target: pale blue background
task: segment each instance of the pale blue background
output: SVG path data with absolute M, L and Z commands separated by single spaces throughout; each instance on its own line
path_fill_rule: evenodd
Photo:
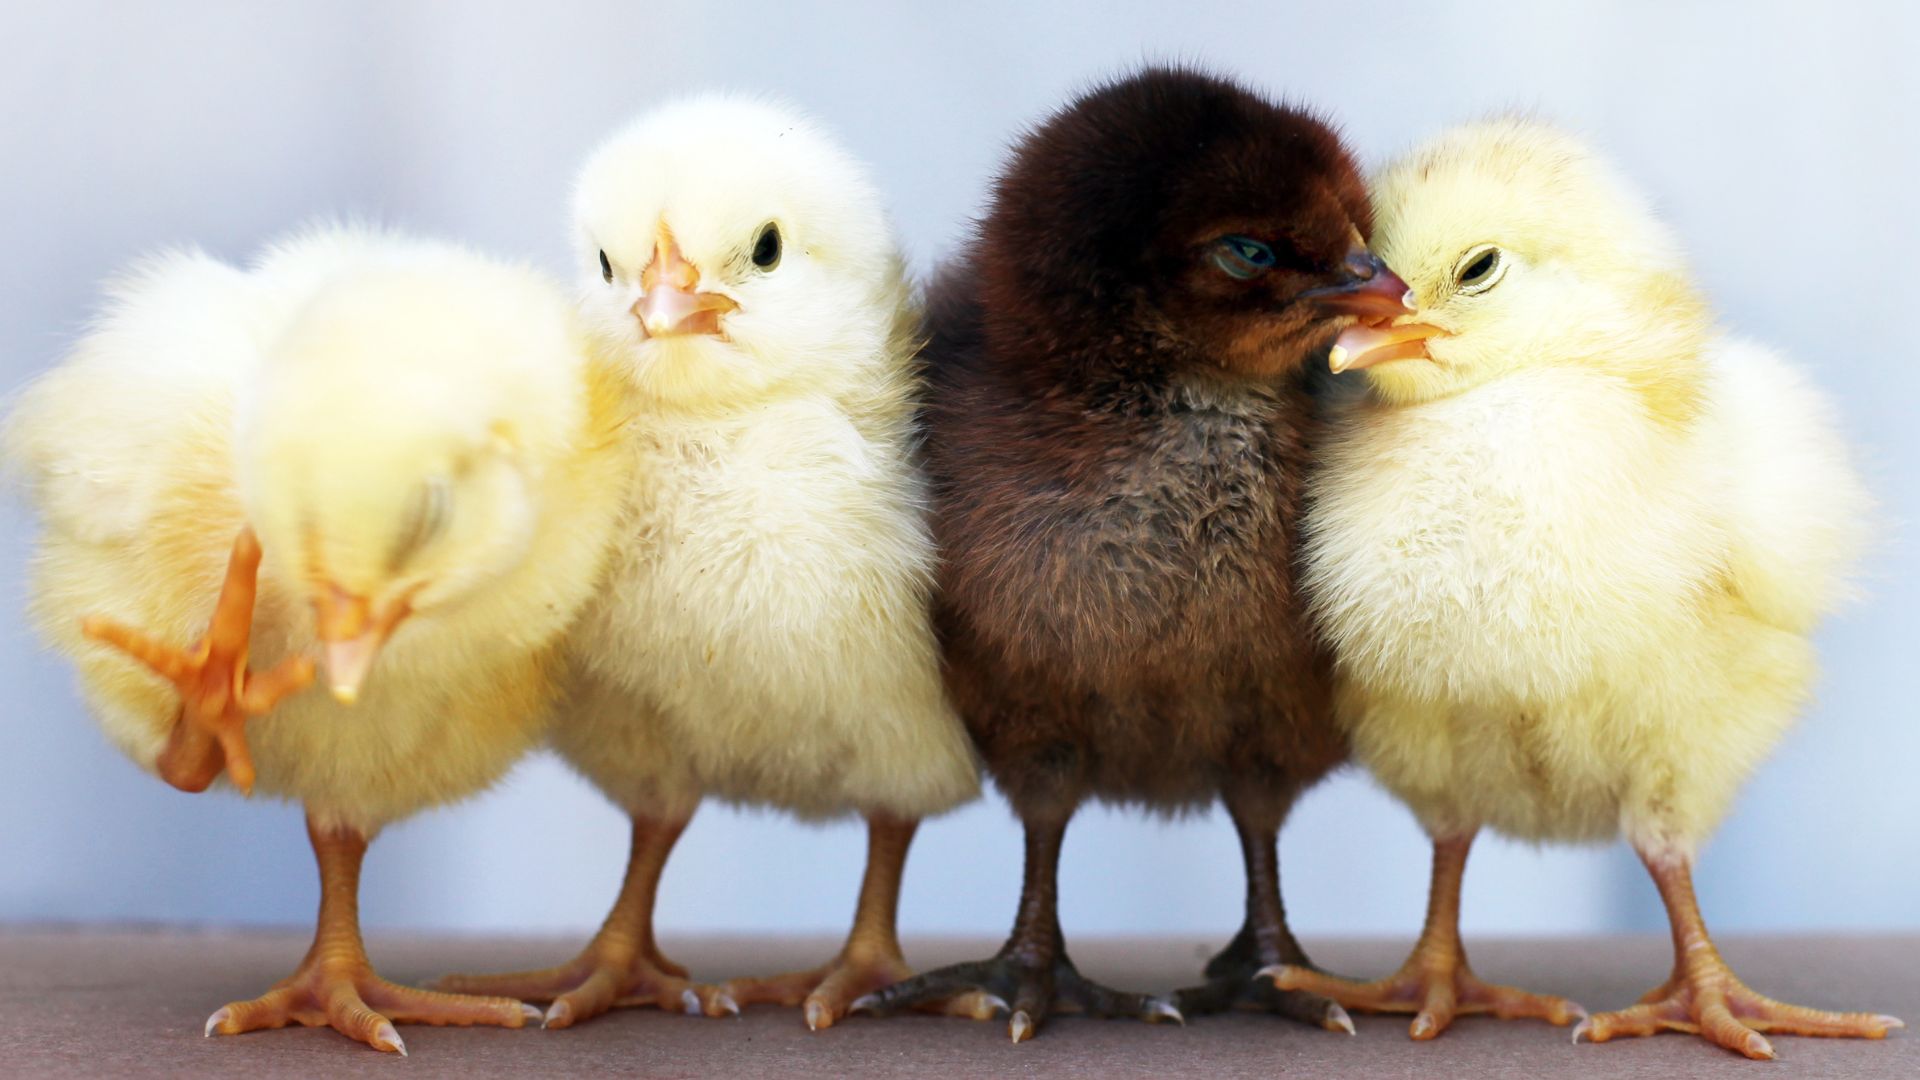
M 1821 636 L 1828 669 L 1819 707 L 1751 784 L 1700 870 L 1708 917 L 1724 930 L 1920 927 L 1920 730 L 1911 686 L 1920 604 L 1909 523 L 1920 509 L 1916 280 L 1920 9 L 1889 4 L 1491 3 L 1039 6 L 1031 4 L 618 3 L 431 3 L 9 4 L 0 18 L 0 195 L 0 384 L 12 386 L 52 362 L 87 317 L 99 279 L 142 250 L 189 240 L 240 258 L 269 236 L 322 211 L 371 216 L 556 264 L 566 258 L 566 198 L 573 169 L 594 141 L 642 106 L 708 85 L 779 91 L 813 108 L 873 164 L 919 268 L 954 247 L 1010 134 L 1092 78 L 1144 58 L 1198 58 L 1334 112 L 1370 162 L 1445 124 L 1506 106 L 1530 106 L 1588 130 L 1643 182 L 1681 231 L 1728 323 L 1796 354 L 1837 398 L 1883 502 L 1890 536 L 1870 566 L 1869 596 Z M 75 702 L 66 668 L 38 651 L 17 620 L 29 525 L 10 504 L 0 525 L 0 919 L 306 923 L 316 890 L 296 808 L 173 793 L 111 752 Z M 536 759 L 485 799 L 397 827 L 373 848 L 364 909 L 373 926 L 538 931 L 588 928 L 612 897 L 625 847 L 623 819 L 551 760 Z M 777 816 L 706 810 L 685 837 L 660 895 L 665 930 L 839 931 L 845 924 L 863 853 L 857 827 L 802 828 Z M 1062 912 L 1070 933 L 1174 931 L 1222 938 L 1238 921 L 1241 883 L 1235 839 L 1220 815 L 1174 823 L 1089 810 L 1068 836 Z M 1427 852 L 1408 815 L 1358 777 L 1344 776 L 1307 797 L 1283 840 L 1288 902 L 1303 933 L 1412 932 L 1420 918 Z M 1468 877 L 1468 932 L 1573 932 L 1662 926 L 1651 888 L 1624 849 L 1542 851 L 1488 841 Z M 1019 865 L 1016 829 L 993 799 L 928 825 L 911 867 L 902 917 L 908 931 L 999 933 L 1011 918 Z

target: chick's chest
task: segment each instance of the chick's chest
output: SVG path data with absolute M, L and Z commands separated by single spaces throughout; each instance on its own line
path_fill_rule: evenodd
M 1671 634 L 1713 566 L 1716 539 L 1691 496 L 1685 447 L 1648 428 L 1634 403 L 1576 378 L 1511 378 L 1455 397 L 1404 408 L 1371 407 L 1342 427 L 1328 444 L 1308 520 L 1308 583 L 1323 624 L 1339 647 L 1342 666 L 1364 682 L 1388 685 L 1427 697 L 1495 701 L 1559 690 L 1586 681 L 1598 664 L 1640 653 Z
M 722 424 L 662 424 L 638 441 L 635 488 L 622 529 L 632 552 L 617 568 L 618 588 L 634 601 L 636 623 L 652 622 L 651 635 L 711 644 L 716 635 L 737 636 L 751 621 L 779 630 L 790 646 L 795 630 L 836 617 L 841 606 L 859 603 L 844 581 L 864 560 L 911 544 L 915 530 L 903 457 L 870 444 L 848 420 L 826 407 L 794 406 L 768 410 Z

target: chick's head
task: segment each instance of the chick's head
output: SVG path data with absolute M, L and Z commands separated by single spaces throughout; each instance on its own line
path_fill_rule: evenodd
M 1694 360 L 1710 329 L 1710 313 L 1689 280 L 1679 246 L 1636 193 L 1578 140 L 1542 122 L 1503 118 L 1456 128 L 1385 168 L 1374 181 L 1375 247 L 1412 285 L 1419 311 L 1343 333 L 1332 357 L 1334 369 L 1365 368 L 1375 389 L 1391 402 L 1412 403 L 1453 394 L 1523 368 L 1551 363 L 1587 364 L 1609 369 L 1651 395 L 1656 405 L 1685 410 L 1694 385 Z
M 590 156 L 576 184 L 575 219 L 587 325 L 603 348 L 628 361 L 638 387 L 659 399 L 694 408 L 709 404 L 729 407 L 769 394 L 828 389 L 849 375 L 847 358 L 872 354 L 875 335 L 887 335 L 904 295 L 903 274 L 880 199 L 864 168 L 805 116 L 780 105 L 740 97 L 704 96 L 658 108 L 615 135 Z
M 1264 377 L 1292 369 L 1327 346 L 1337 331 L 1360 315 L 1388 316 L 1404 312 L 1406 287 L 1366 246 L 1372 219 L 1361 175 L 1333 129 L 1310 113 L 1270 102 L 1226 80 L 1188 70 L 1151 68 L 1083 94 L 1028 135 L 999 181 L 978 249 L 989 332 L 1035 342 L 1046 352 L 1091 343 L 1102 353 L 1118 328 L 1143 336 L 1157 353 L 1196 358 L 1243 376 Z
M 251 400 L 243 404 L 239 446 L 243 498 L 267 556 L 307 586 L 335 695 L 351 701 L 377 655 L 396 633 L 395 653 L 437 631 L 483 619 L 485 587 L 522 563 L 549 513 L 541 480 L 574 447 L 585 420 L 583 351 L 563 295 L 523 269 L 464 259 L 431 257 L 404 265 L 345 271 L 322 288 L 267 354 Z

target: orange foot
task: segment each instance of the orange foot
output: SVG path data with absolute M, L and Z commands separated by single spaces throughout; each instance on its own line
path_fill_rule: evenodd
M 1536 1018 L 1561 1026 L 1587 1014 L 1583 1008 L 1568 999 L 1487 983 L 1473 974 L 1460 953 L 1416 951 L 1397 973 L 1384 979 L 1362 982 L 1341 978 L 1295 965 L 1276 965 L 1260 972 L 1282 990 L 1302 990 L 1327 997 L 1346 1007 L 1369 1012 L 1415 1013 L 1408 1032 L 1415 1041 L 1436 1038 L 1458 1016 L 1490 1013 L 1501 1019 Z
M 1829 1037 L 1885 1038 L 1889 1030 L 1905 1027 L 1900 1019 L 1882 1014 L 1829 1012 L 1775 1001 L 1746 987 L 1716 953 L 1708 952 L 1627 1009 L 1596 1014 L 1583 1021 L 1572 1033 L 1576 1044 L 1584 1037 L 1597 1044 L 1618 1037 L 1651 1035 L 1667 1030 L 1701 1035 L 1716 1044 L 1754 1059 L 1773 1059 L 1776 1053 L 1762 1032 Z
M 437 989 L 459 993 L 497 995 L 551 1004 L 544 1017 L 543 1027 L 561 1029 L 594 1018 L 618 1006 L 647 1006 L 713 1017 L 738 1014 L 738 1006 L 719 989 L 688 981 L 686 969 L 668 960 L 651 946 L 640 948 L 595 941 L 570 963 L 549 969 L 493 975 L 449 975 L 435 982 Z
M 327 1026 L 378 1050 L 408 1054 L 395 1023 L 469 1026 L 479 1024 L 516 1028 L 541 1017 L 538 1009 L 507 998 L 471 997 L 406 987 L 377 977 L 363 957 L 316 959 L 311 953 L 295 974 L 258 998 L 226 1005 L 208 1017 L 205 1035 L 230 1035 L 297 1024 L 313 1027 Z
M 768 977 L 730 980 L 721 987 L 722 995 L 739 1005 L 770 1004 L 788 1007 L 801 1004 L 809 1030 L 825 1030 L 847 1015 L 855 1001 L 914 975 L 897 950 L 848 948 L 832 961 L 816 969 Z M 990 1019 L 1006 1007 L 1003 1002 L 989 994 L 968 991 L 947 1000 L 928 1003 L 927 1011 L 982 1020 Z
M 207 634 L 187 650 L 164 644 L 139 631 L 102 618 L 85 619 L 82 631 L 90 638 L 123 650 L 175 685 L 182 700 L 182 711 L 156 764 L 162 779 L 187 792 L 204 791 L 224 767 L 235 786 L 250 794 L 256 777 L 244 731 L 248 720 L 268 714 L 285 697 L 306 687 L 314 678 L 314 664 L 306 657 L 291 658 L 256 678 L 248 669 L 248 654 L 261 548 L 251 529 L 243 527 L 234 543 L 226 575 Z

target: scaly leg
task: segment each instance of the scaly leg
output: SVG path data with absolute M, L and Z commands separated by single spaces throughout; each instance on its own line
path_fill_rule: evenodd
M 743 1006 L 752 1004 L 803 1005 L 804 1018 L 811 1030 L 823 1030 L 845 1016 L 854 1000 L 912 976 L 897 940 L 897 907 L 906 859 L 918 822 L 896 820 L 879 814 L 868 816 L 868 858 L 852 929 L 840 953 L 831 962 L 812 970 L 768 977 L 731 980 L 720 989 L 725 998 Z M 966 994 L 947 1002 L 929 1003 L 937 1011 L 983 1019 L 992 1018 L 1000 1004 L 983 994 Z
M 1276 965 L 1296 965 L 1311 970 L 1311 963 L 1289 929 L 1279 888 L 1277 839 L 1284 803 L 1228 798 L 1228 807 L 1241 842 L 1247 885 L 1246 917 L 1243 926 L 1231 943 L 1205 966 L 1206 983 L 1179 991 L 1173 1001 L 1183 1014 L 1205 1014 L 1237 1007 L 1261 1009 L 1335 1031 L 1353 1034 L 1353 1023 L 1338 1003 L 1317 994 L 1277 988 L 1260 974 Z
M 598 933 L 577 958 L 562 966 L 534 971 L 488 975 L 449 975 L 436 982 L 437 989 L 462 993 L 500 995 L 551 1004 L 544 1017 L 544 1027 L 558 1029 L 589 1020 L 617 1006 L 650 1006 L 697 1015 L 720 1016 L 738 1013 L 738 1007 L 713 988 L 688 982 L 686 969 L 667 960 L 658 949 L 652 930 L 652 916 L 658 884 L 671 851 L 691 815 L 666 821 L 634 816 L 629 864 L 620 895 Z
M 1433 1039 L 1446 1029 L 1456 1016 L 1490 1013 L 1502 1019 L 1539 1018 L 1560 1026 L 1586 1014 L 1584 1008 L 1566 999 L 1483 982 L 1470 970 L 1459 933 L 1459 900 L 1466 862 L 1473 836 L 1436 840 L 1428 912 L 1423 932 L 1410 957 L 1393 977 L 1365 983 L 1326 975 L 1303 966 L 1285 965 L 1266 971 L 1280 988 L 1311 990 L 1362 1011 L 1416 1013 L 1408 1029 L 1415 1040 Z
M 1082 1013 L 1102 1017 L 1130 1017 L 1153 1022 L 1168 1019 L 1184 1022 L 1179 1011 L 1167 1001 L 1141 994 L 1114 991 L 1082 977 L 1067 956 L 1057 914 L 1057 866 L 1067 817 L 1026 821 L 1026 859 L 1021 900 L 1012 935 L 993 959 L 953 965 L 908 979 L 854 1001 L 849 1009 L 879 1014 L 943 1002 L 961 1002 L 966 1014 L 978 1016 L 987 1009 L 1010 1008 L 1009 1033 L 1015 1043 L 1031 1038 L 1052 1011 Z
M 314 941 L 295 973 L 258 998 L 224 1006 L 209 1017 L 204 1033 L 229 1035 L 296 1024 L 329 1027 L 380 1050 L 406 1054 L 406 1047 L 394 1027 L 396 1023 L 469 1026 L 479 1024 L 516 1028 L 539 1016 L 538 1010 L 507 998 L 466 997 L 400 986 L 380 978 L 370 967 L 360 935 L 357 910 L 358 877 L 368 841 L 351 830 L 323 830 L 309 818 L 308 831 L 320 871 L 321 899 Z
M 248 654 L 261 550 L 252 529 L 243 527 L 234 542 L 226 575 L 207 634 L 187 650 L 163 644 L 141 632 L 100 617 L 83 621 L 83 632 L 90 638 L 126 652 L 175 685 L 183 705 L 155 766 L 163 780 L 188 793 L 204 791 L 223 768 L 240 791 L 250 794 L 256 777 L 244 731 L 247 720 L 268 714 L 283 698 L 306 687 L 314 678 L 314 664 L 306 657 L 290 658 L 257 678 L 248 670 Z
M 1580 1024 L 1573 1033 L 1575 1043 L 1584 1037 L 1596 1043 L 1623 1036 L 1647 1036 L 1665 1030 L 1697 1034 L 1722 1047 L 1755 1059 L 1772 1059 L 1776 1054 L 1763 1032 L 1832 1037 L 1884 1038 L 1889 1030 L 1905 1026 L 1898 1018 L 1882 1014 L 1828 1012 L 1779 1002 L 1750 990 L 1735 976 L 1714 947 L 1700 913 L 1691 880 L 1691 859 L 1685 855 L 1644 850 L 1639 851 L 1657 886 L 1669 915 L 1676 954 L 1674 971 L 1666 983 L 1642 997 L 1639 1004 L 1623 1010 L 1596 1014 Z

